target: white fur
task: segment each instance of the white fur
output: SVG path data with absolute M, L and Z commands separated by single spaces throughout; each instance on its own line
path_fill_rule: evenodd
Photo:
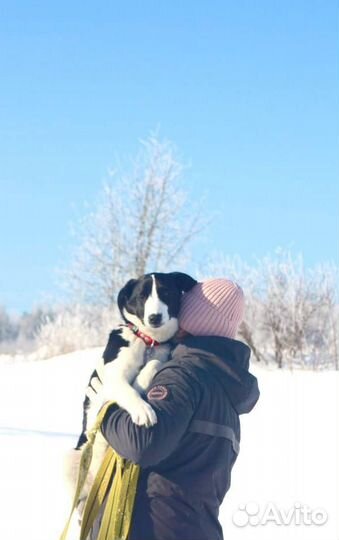
M 146 364 L 139 373 L 134 382 L 133 387 L 141 394 L 146 392 L 150 385 L 154 377 L 157 372 L 161 367 L 163 363 L 167 361 L 169 354 L 169 345 L 161 345 L 153 349 L 155 358 L 148 360 Z
M 92 404 L 88 412 L 88 426 L 91 427 L 94 423 L 98 412 L 103 404 L 107 401 L 115 401 L 131 415 L 132 419 L 136 424 L 150 426 L 155 424 L 157 420 L 154 412 L 151 406 L 142 399 L 136 389 L 131 386 L 141 368 L 144 362 L 144 355 L 146 346 L 144 342 L 129 331 L 131 335 L 129 340 L 131 344 L 127 347 L 122 347 L 116 359 L 112 362 L 100 366 L 100 371 L 103 371 L 102 384 L 96 403 Z
M 147 324 L 149 320 L 149 316 L 153 314 L 162 314 L 162 321 L 165 325 L 169 320 L 168 306 L 160 300 L 157 292 L 155 276 L 152 274 L 152 287 L 151 294 L 148 298 L 145 303 L 144 310 L 144 322 Z
M 159 369 L 161 365 L 160 361 L 156 359 L 148 361 L 146 365 L 140 372 L 136 378 L 133 384 L 133 388 L 134 388 L 141 394 L 145 392 L 149 386 L 152 379 Z
M 141 339 L 137 338 L 131 343 L 129 347 L 123 347 L 114 361 L 105 365 L 105 381 L 103 385 L 103 394 L 105 398 L 114 400 L 131 415 L 133 421 L 139 425 L 152 425 L 156 423 L 157 419 L 152 407 L 143 400 L 135 389 L 131 385 L 139 371 L 142 367 L 144 362 L 144 356 L 146 345 Z
M 100 409 L 106 401 L 115 401 L 130 414 L 133 421 L 138 425 L 153 426 L 157 420 L 156 415 L 152 407 L 141 398 L 139 392 L 145 392 L 162 363 L 167 360 L 169 352 L 168 346 L 164 345 L 154 348 L 154 358 L 144 366 L 146 346 L 142 339 L 136 336 L 129 328 L 123 327 L 122 338 L 129 342 L 129 347 L 122 347 L 116 359 L 106 364 L 101 360 L 96 367 L 100 380 L 104 382 L 101 387 L 99 382 L 96 394 L 88 388 L 87 394 L 91 401 L 91 406 L 88 412 L 87 425 L 89 429 L 93 426 Z M 159 341 L 166 341 L 177 331 L 177 319 L 171 318 L 163 327 L 153 328 L 145 327 L 137 317 L 126 312 L 126 318 L 139 327 L 139 329 Z M 96 381 L 92 378 L 92 386 L 96 386 Z M 131 385 L 135 382 L 134 387 Z
M 127 320 L 128 320 L 135 325 L 144 333 L 161 343 L 166 341 L 170 339 L 174 335 L 178 329 L 178 322 L 177 318 L 173 317 L 169 319 L 167 323 L 157 328 L 154 328 L 144 325 L 137 316 L 130 314 L 124 307 L 123 313 Z

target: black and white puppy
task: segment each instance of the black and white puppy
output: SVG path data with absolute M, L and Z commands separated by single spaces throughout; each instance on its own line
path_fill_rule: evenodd
M 137 279 L 130 279 L 118 294 L 118 307 L 125 323 L 112 331 L 102 358 L 90 378 L 83 407 L 83 428 L 75 450 L 80 450 L 87 441 L 86 433 L 94 424 L 98 412 L 105 401 L 114 401 L 128 412 L 135 423 L 149 427 L 155 424 L 157 420 L 154 410 L 142 397 L 149 386 L 155 374 L 168 358 L 171 346 L 170 340 L 178 330 L 178 317 L 182 293 L 188 291 L 198 282 L 183 272 L 147 274 Z M 107 446 L 102 436 L 98 434 L 94 449 L 94 457 L 90 472 L 92 478 L 101 461 Z M 87 494 L 87 488 L 82 497 L 83 501 Z

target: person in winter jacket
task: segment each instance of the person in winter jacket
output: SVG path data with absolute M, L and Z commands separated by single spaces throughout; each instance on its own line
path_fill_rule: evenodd
M 226 279 L 212 279 L 196 284 L 191 291 L 183 295 L 179 323 L 180 329 L 178 341 L 170 359 L 155 376 L 145 398 L 155 410 L 158 420 L 152 428 L 140 427 L 133 423 L 128 413 L 114 404 L 109 408 L 102 423 L 102 432 L 107 441 L 121 456 L 140 465 L 141 469 L 129 540 L 222 540 L 223 534 L 218 518 L 219 508 L 230 485 L 232 468 L 239 454 L 240 432 L 239 415 L 250 412 L 259 398 L 259 392 L 256 378 L 248 372 L 250 349 L 243 343 L 234 339 L 244 311 L 244 297 L 241 287 Z M 90 540 L 96 539 L 100 525 L 100 515 L 91 530 Z

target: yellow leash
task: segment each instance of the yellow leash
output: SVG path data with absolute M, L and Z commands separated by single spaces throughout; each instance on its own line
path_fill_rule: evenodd
M 127 540 L 130 528 L 140 470 L 139 466 L 127 461 L 116 453 L 113 449 L 109 448 L 99 469 L 87 498 L 84 509 L 79 540 L 86 540 L 103 503 L 107 495 L 107 499 L 97 540 Z M 109 402 L 100 410 L 94 427 L 88 434 L 88 440 L 82 452 L 80 463 L 76 489 L 70 514 L 64 529 L 59 540 L 66 540 L 69 527 L 73 513 L 77 506 L 79 498 L 87 476 L 91 462 L 96 434 L 99 429 L 107 410 L 114 402 Z

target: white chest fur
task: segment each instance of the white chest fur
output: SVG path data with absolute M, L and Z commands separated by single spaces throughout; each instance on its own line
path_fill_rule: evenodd
M 161 366 L 168 358 L 170 349 L 169 345 L 165 344 L 150 348 L 147 348 L 143 340 L 136 336 L 128 327 L 123 328 L 122 337 L 128 341 L 130 345 L 121 348 L 116 359 L 111 362 L 104 364 L 101 362 L 97 369 L 100 378 L 103 383 L 100 392 L 100 399 L 98 403 L 102 403 L 108 400 L 115 401 L 123 408 L 129 412 L 134 422 L 140 425 L 153 425 L 156 421 L 156 416 L 151 406 L 142 399 L 140 395 L 146 392 L 154 376 Z M 96 406 L 94 410 L 89 412 L 90 420 L 89 425 L 95 420 L 98 409 Z

